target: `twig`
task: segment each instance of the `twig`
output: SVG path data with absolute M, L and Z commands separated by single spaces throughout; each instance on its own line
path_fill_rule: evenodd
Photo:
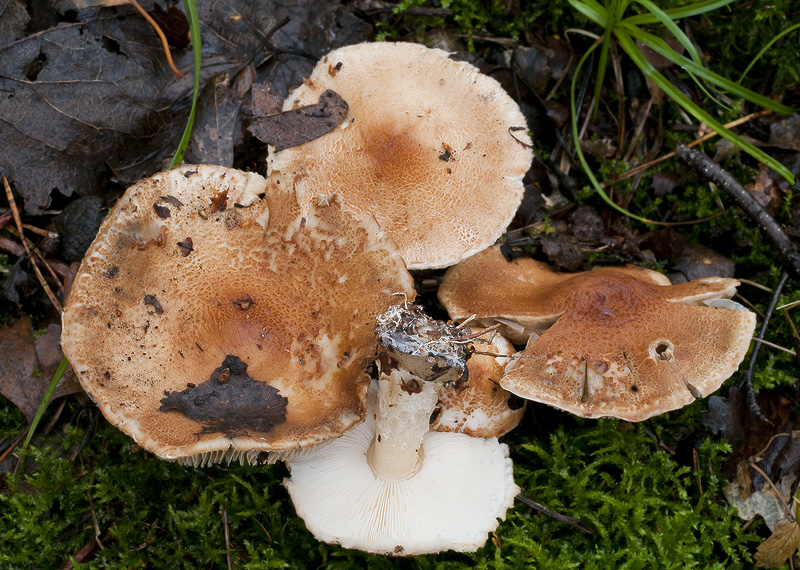
M 49 238 L 54 239 L 58 237 L 57 233 L 38 228 L 38 227 L 23 223 L 22 226 L 23 228 L 32 232 Z
M 31 265 L 47 295 L 53 305 L 60 314 L 63 310 L 61 305 L 53 293 L 43 276 L 31 254 L 27 241 L 24 237 L 21 217 L 6 177 L 3 177 L 3 182 L 8 202 L 20 237 Z
M 772 217 L 765 210 L 752 195 L 729 173 L 723 169 L 702 152 L 691 149 L 681 144 L 677 150 L 677 157 L 693 168 L 706 179 L 713 182 L 723 189 L 758 225 L 764 232 L 767 238 L 777 249 L 783 260 L 796 277 L 800 277 L 800 254 L 793 243 Z
M 744 385 L 747 395 L 747 400 L 751 413 L 758 419 L 771 425 L 773 424 L 763 415 L 756 400 L 752 382 L 756 361 L 760 350 L 761 344 L 757 342 L 753 347 L 747 369 L 739 385 L 740 390 Z M 788 279 L 788 275 L 784 270 L 766 312 L 758 336 L 759 339 L 763 339 L 765 335 L 767 327 L 777 304 L 778 299 Z
M 596 532 L 594 531 L 579 519 L 554 512 L 545 506 L 528 498 L 521 494 L 519 494 L 514 498 L 518 501 L 557 521 L 565 523 L 591 535 L 597 536 Z
M 770 288 L 757 282 L 748 279 L 742 278 L 737 278 L 737 280 L 744 284 L 757 288 L 769 293 L 774 291 Z
M 30 427 L 31 426 L 27 426 L 23 431 L 0 456 L 0 464 L 6 459 L 23 440 L 27 434 Z
M 759 343 L 763 344 L 775 349 L 786 353 L 796 357 L 797 355 L 794 351 L 781 346 L 761 338 L 753 337 L 752 340 Z
M 627 171 L 614 179 L 615 183 L 626 179 L 651 168 L 656 165 L 677 155 L 677 151 L 673 151 L 654 160 L 638 166 Z M 764 110 L 751 114 L 724 125 L 727 128 L 732 128 L 748 122 L 753 119 L 772 114 L 771 110 Z M 711 132 L 689 143 L 688 147 L 694 147 L 718 135 L 716 132 Z
M 779 437 L 794 437 L 794 432 L 784 432 L 773 435 L 767 443 L 762 450 L 755 454 L 756 461 L 760 461 L 761 457 L 765 454 L 771 445 L 773 441 Z
M 229 526 L 227 510 L 223 508 L 222 514 L 222 518 L 224 529 L 224 533 L 226 549 L 226 554 L 227 564 L 228 570 L 232 570 L 232 564 L 230 552 L 230 547 Z
M 184 74 L 178 70 L 174 64 L 168 42 L 163 32 L 160 27 L 155 21 L 139 4 L 136 0 L 127 0 L 145 19 L 153 28 L 161 40 L 168 64 L 175 76 L 180 79 L 184 77 Z
M 94 507 L 93 499 L 89 490 L 87 490 L 87 495 L 89 502 L 90 508 L 95 534 L 95 540 L 96 540 L 100 550 L 106 550 L 101 540 L 101 530 L 100 532 L 98 521 Z
M 759 473 L 765 479 L 772 489 L 774 493 L 777 498 L 781 503 L 789 519 L 793 519 L 793 514 L 790 508 L 786 502 L 782 498 L 781 494 L 772 481 L 762 469 L 757 466 L 753 463 L 747 463 L 751 468 Z
M 28 252 L 32 252 L 45 266 L 48 272 L 55 282 L 59 291 L 63 295 L 63 287 L 59 277 L 38 249 L 28 238 L 21 234 L 20 234 L 18 230 L 9 226 L 8 230 L 11 234 L 19 238 L 20 240 L 26 248 Z M 36 265 L 35 259 L 31 258 L 30 260 L 32 265 Z M 43 282 L 43 287 L 47 286 Z

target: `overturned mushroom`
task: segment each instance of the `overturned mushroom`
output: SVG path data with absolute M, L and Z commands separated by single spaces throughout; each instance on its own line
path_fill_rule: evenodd
M 476 313 L 483 323 L 498 321 L 530 337 L 526 348 L 508 369 L 500 384 L 518 396 L 544 403 L 586 417 L 612 416 L 637 422 L 657 414 L 682 407 L 715 391 L 736 369 L 746 353 L 755 325 L 755 315 L 729 302 L 719 302 L 732 296 L 738 283 L 735 279 L 709 278 L 678 285 L 667 285 L 657 273 L 635 268 L 603 268 L 579 274 L 558 274 L 543 263 L 524 258 L 507 263 L 496 246 L 477 255 L 448 270 L 438 296 L 454 320 Z M 486 300 L 490 290 L 494 299 Z
M 291 479 L 285 482 L 298 512 L 315 536 L 324 541 L 381 554 L 406 556 L 450 550 L 473 551 L 482 546 L 514 500 L 519 488 L 514 484 L 507 446 L 492 439 L 475 438 L 459 433 L 429 432 L 430 417 L 443 386 L 456 382 L 461 375 L 468 353 L 462 339 L 467 333 L 430 320 L 415 306 L 407 308 L 393 307 L 378 322 L 379 337 L 386 350 L 380 357 L 381 375 L 373 394 L 367 421 L 326 446 L 291 460 Z
M 369 377 L 363 371 L 377 347 L 374 329 L 377 316 L 397 300 L 397 290 L 413 296 L 412 283 L 401 258 L 370 219 L 358 222 L 342 211 L 339 199 L 301 209 L 293 193 L 275 188 L 258 175 L 212 166 L 192 166 L 156 175 L 131 187 L 115 206 L 83 261 L 64 313 L 63 349 L 84 387 L 110 421 L 158 456 L 198 464 L 237 457 L 255 460 L 263 452 L 288 453 L 340 435 L 364 418 Z
M 446 267 L 487 247 L 497 239 L 514 216 L 523 194 L 522 178 L 533 160 L 523 113 L 496 80 L 481 74 L 472 64 L 451 60 L 446 52 L 416 44 L 383 42 L 346 46 L 325 55 L 304 85 L 292 93 L 284 105 L 285 111 L 315 104 L 326 90 L 336 91 L 350 106 L 342 127 L 311 142 L 276 152 L 270 158 L 271 177 L 283 184 L 295 182 L 306 202 L 327 194 L 341 193 L 348 208 L 360 215 L 373 214 L 381 227 L 395 243 L 410 269 Z

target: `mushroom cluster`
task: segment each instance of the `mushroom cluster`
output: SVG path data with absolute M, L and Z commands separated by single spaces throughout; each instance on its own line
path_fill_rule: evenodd
M 717 390 L 735 371 L 746 354 L 755 326 L 755 315 L 730 299 L 739 283 L 734 279 L 711 277 L 674 286 L 660 273 L 635 267 L 603 268 L 576 274 L 557 273 L 545 264 L 526 257 L 508 263 L 496 245 L 447 270 L 437 295 L 451 318 L 458 320 L 475 315 L 481 324 L 501 323 L 515 341 L 528 344 L 507 369 L 499 384 L 518 396 L 587 417 L 611 416 L 630 421 L 640 421 L 684 406 Z
M 268 178 L 213 166 L 193 166 L 159 174 L 130 188 L 113 209 L 83 261 L 63 315 L 63 347 L 82 384 L 109 420 L 159 457 L 196 465 L 235 459 L 252 462 L 286 459 L 292 474 L 285 482 L 300 516 L 318 539 L 385 555 L 412 555 L 448 550 L 475 551 L 505 516 L 517 493 L 507 446 L 496 440 L 518 424 L 530 399 L 587 417 L 611 416 L 636 421 L 682 406 L 717 389 L 742 361 L 755 325 L 755 316 L 729 300 L 739 282 L 715 277 L 674 286 L 660 273 L 627 266 L 565 275 L 529 258 L 507 261 L 494 243 L 514 216 L 522 197 L 522 179 L 533 157 L 522 111 L 494 80 L 441 51 L 413 44 L 386 43 L 349 46 L 329 53 L 284 104 L 285 112 L 313 107 L 326 92 L 345 100 L 332 131 L 300 145 L 270 152 Z M 455 324 L 432 321 L 414 304 L 413 280 L 406 269 L 447 268 L 438 296 Z

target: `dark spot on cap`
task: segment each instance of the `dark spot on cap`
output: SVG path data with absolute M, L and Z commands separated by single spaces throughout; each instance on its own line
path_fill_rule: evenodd
M 226 209 L 227 205 L 228 192 L 225 190 L 215 195 L 211 200 L 211 205 L 210 209 L 211 213 L 215 213 Z
M 160 218 L 165 219 L 171 217 L 171 211 L 166 206 L 162 206 L 157 204 L 153 204 L 153 208 L 156 213 Z
M 193 175 L 197 173 L 197 170 L 185 170 L 183 174 L 185 178 L 189 178 Z
M 160 196 L 159 200 L 166 202 L 172 205 L 178 209 L 184 205 L 180 200 L 175 197 L 171 195 L 164 196 Z
M 191 237 L 187 237 L 185 240 L 177 242 L 177 244 L 180 250 L 181 255 L 185 257 L 189 255 L 193 250 L 193 242 Z
M 415 379 L 410 379 L 410 380 L 403 382 L 400 387 L 404 391 L 409 394 L 416 394 L 422 392 L 423 388 L 420 382 Z
M 247 364 L 234 355 L 227 355 L 221 366 L 214 370 L 209 379 L 198 385 L 179 392 L 173 392 L 161 400 L 160 411 L 178 410 L 189 418 L 201 424 L 203 433 L 222 432 L 228 438 L 253 435 L 269 432 L 277 425 L 285 422 L 287 399 L 279 394 L 279 390 L 262 381 L 254 380 L 247 372 Z
M 251 306 L 255 304 L 249 294 L 244 297 L 239 299 L 234 300 L 233 303 L 240 309 L 244 311 L 248 310 Z
M 107 278 L 112 279 L 118 274 L 119 270 L 119 269 L 116 265 L 112 265 L 104 272 L 104 276 Z
M 157 299 L 155 295 L 145 295 L 144 300 L 144 304 L 151 305 L 157 314 L 162 314 L 163 310 L 162 306 Z

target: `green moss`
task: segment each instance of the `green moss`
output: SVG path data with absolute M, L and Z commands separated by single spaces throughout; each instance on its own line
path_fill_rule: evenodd
M 75 459 L 71 459 L 91 422 L 85 421 L 23 453 L 25 463 L 17 475 L 6 475 L 0 498 L 0 568 L 58 568 L 93 536 L 92 504 L 106 549 L 78 568 L 223 568 L 227 566 L 222 510 L 228 515 L 232 563 L 241 568 L 467 568 L 700 568 L 744 568 L 752 566 L 750 555 L 759 541 L 759 523 L 744 532 L 734 510 L 726 506 L 721 493 L 720 464 L 727 451 L 726 445 L 705 440 L 698 446 L 700 472 L 694 473 L 688 463 L 670 455 L 645 433 L 645 425 L 630 429 L 622 422 L 579 420 L 537 405 L 510 438 L 517 482 L 529 497 L 558 511 L 580 518 L 598 532 L 596 538 L 517 505 L 498 529 L 497 539 L 474 554 L 446 553 L 409 559 L 389 559 L 317 543 L 297 517 L 281 482 L 287 471 L 282 465 L 267 467 L 224 466 L 196 470 L 161 461 L 136 447 L 127 437 L 101 419 L 99 431 Z M 648 430 L 667 442 L 697 422 L 701 404 L 686 411 L 646 422 Z M 6 403 L 0 409 L 0 434 L 19 429 L 20 416 Z M 72 402 L 64 412 L 66 418 L 80 410 Z

